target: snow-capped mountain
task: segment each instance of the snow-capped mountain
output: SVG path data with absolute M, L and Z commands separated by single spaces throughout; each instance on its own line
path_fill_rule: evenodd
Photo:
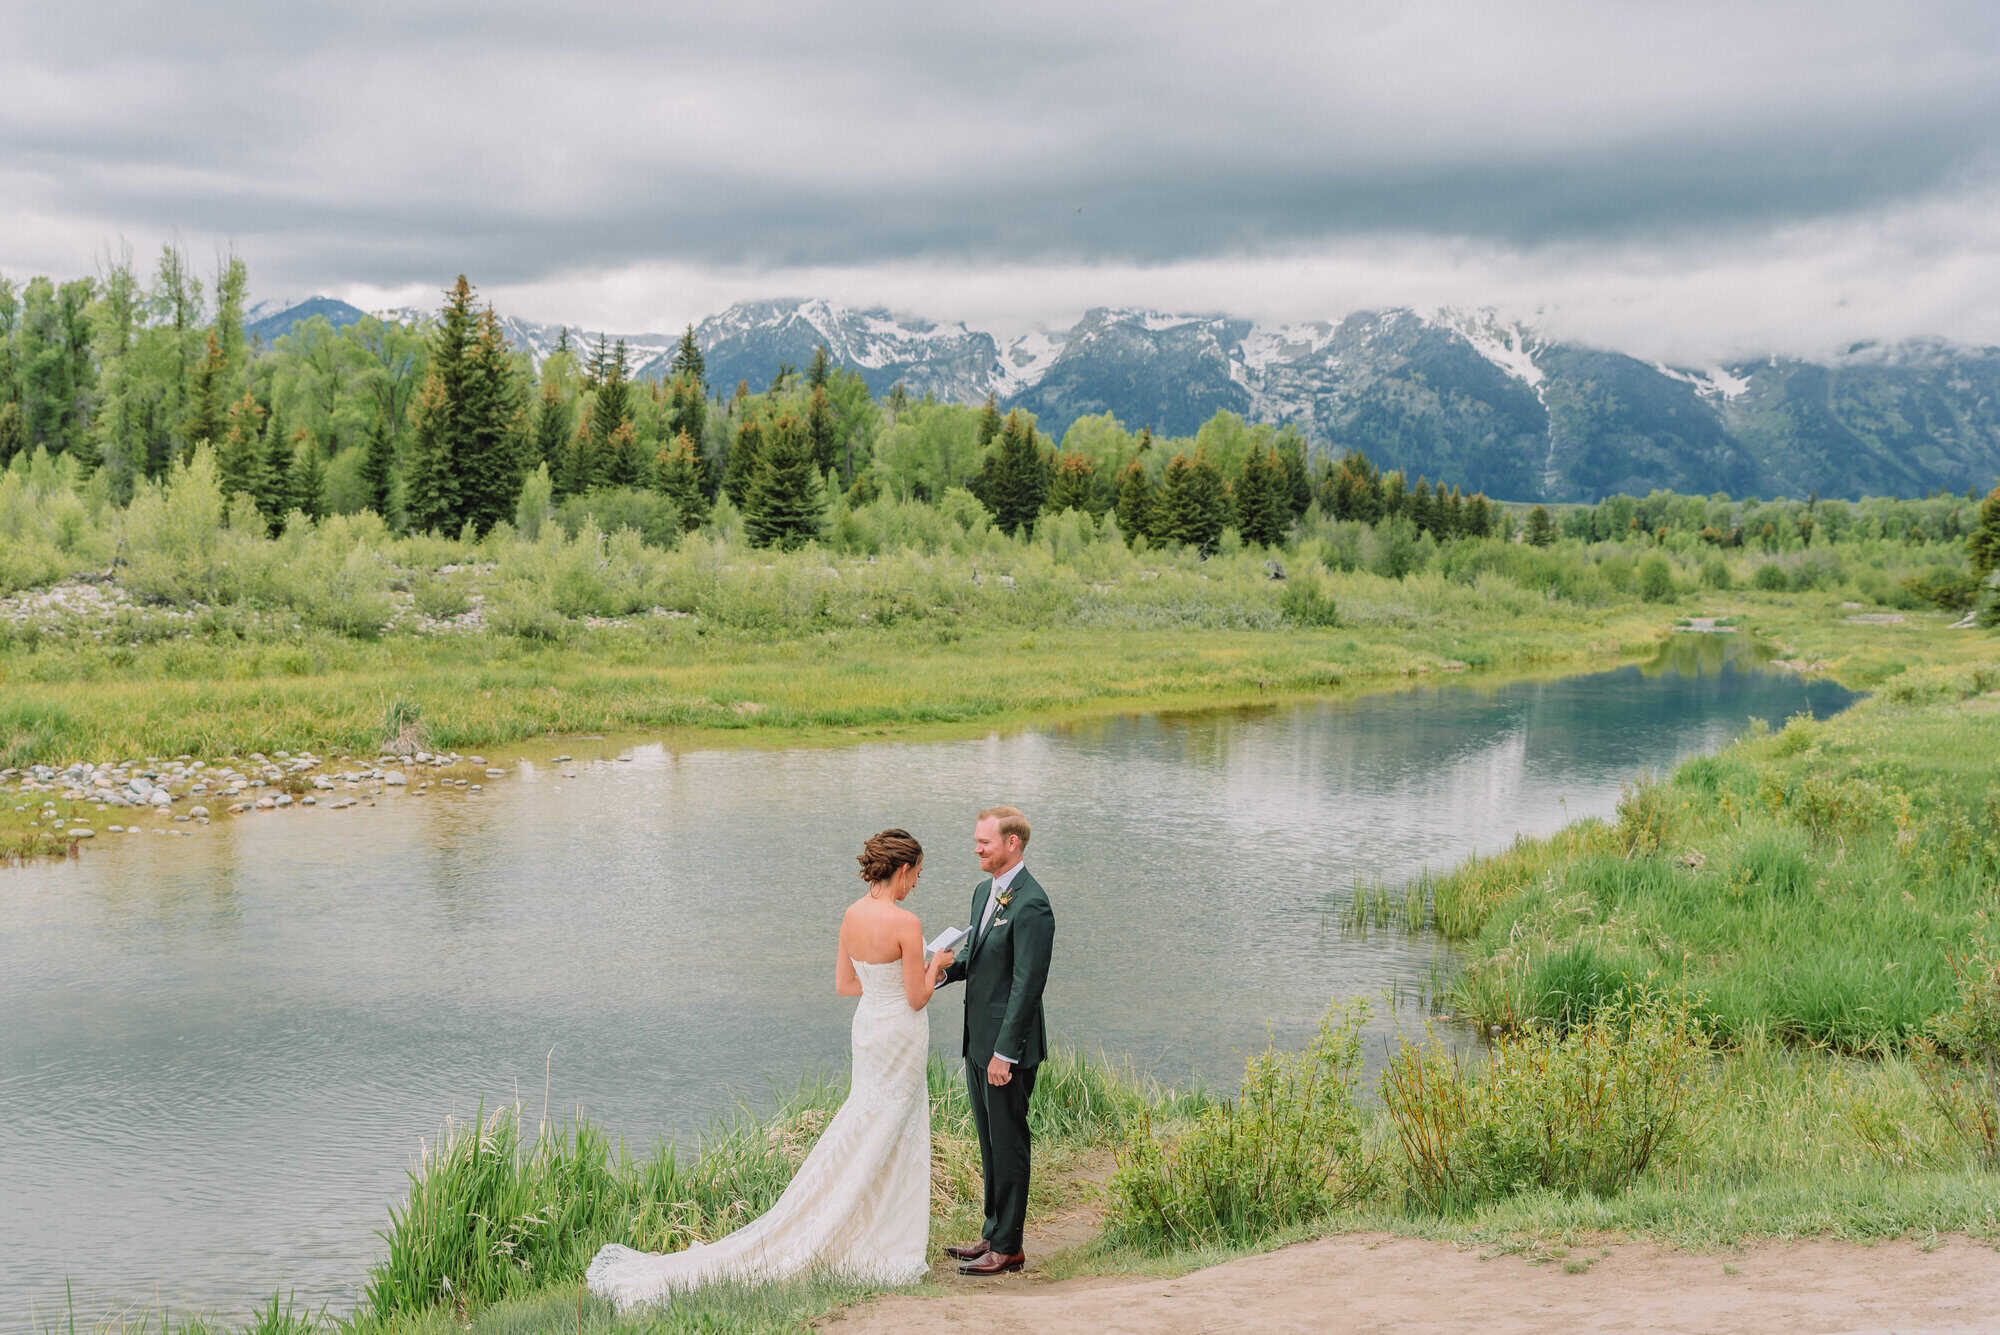
M 1670 366 L 1561 340 L 1488 311 L 1391 309 L 1350 313 L 1336 320 L 1268 324 L 1227 316 L 1094 308 L 1068 329 L 1035 331 L 1006 343 L 970 326 L 812 299 L 742 302 L 696 325 L 712 393 L 727 396 L 740 380 L 761 391 L 782 364 L 803 372 L 820 345 L 882 397 L 900 382 L 911 396 L 1025 408 L 1057 439 L 1077 417 L 1105 412 L 1164 436 L 1189 436 L 1218 411 L 1297 427 L 1317 449 L 1361 448 L 1379 463 L 1511 499 L 1571 500 L 1664 487 L 1684 492 L 1847 496 L 1988 488 L 2000 470 L 2000 351 L 1933 340 L 1857 345 L 1824 363 L 1771 358 L 1696 367 Z M 248 328 L 267 344 L 315 313 L 340 326 L 362 317 L 353 306 L 319 296 L 300 303 L 260 303 Z M 663 378 L 679 341 L 677 335 L 623 334 L 635 377 Z M 501 317 L 508 339 L 538 367 L 556 346 L 562 326 Z M 571 326 L 570 345 L 584 354 L 599 334 Z M 414 322 L 431 313 L 393 310 L 380 316 Z

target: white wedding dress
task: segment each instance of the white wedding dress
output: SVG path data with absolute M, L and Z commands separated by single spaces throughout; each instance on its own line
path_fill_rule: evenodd
M 926 1274 L 930 1191 L 927 1012 L 911 1010 L 906 997 L 902 962 L 853 962 L 864 992 L 851 1023 L 852 1071 L 850 1093 L 777 1202 L 768 1212 L 725 1238 L 669 1254 L 644 1253 L 616 1243 L 604 1246 L 587 1268 L 587 1288 L 624 1310 L 719 1280 L 767 1282 L 815 1270 L 863 1282 L 896 1285 L 914 1282 Z

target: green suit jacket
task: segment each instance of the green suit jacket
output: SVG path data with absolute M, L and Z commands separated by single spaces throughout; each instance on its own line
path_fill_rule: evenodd
M 1042 997 L 1052 957 L 1055 920 L 1045 891 L 1024 866 L 1011 883 L 1008 902 L 997 907 L 984 935 L 977 938 L 947 972 L 946 981 L 965 981 L 963 1056 L 983 1067 L 995 1053 L 1013 1059 L 1019 1067 L 1037 1066 L 1047 1055 Z M 976 930 L 992 889 L 990 877 L 974 890 L 970 921 Z

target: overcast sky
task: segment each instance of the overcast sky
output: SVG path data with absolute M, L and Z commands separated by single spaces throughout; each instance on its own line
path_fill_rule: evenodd
M 364 305 L 429 304 L 460 270 L 511 313 L 626 331 L 674 329 L 741 298 L 813 294 L 1016 333 L 1105 303 L 1292 320 L 1390 304 L 1489 306 L 1564 333 L 1681 361 L 1924 334 L 2000 343 L 2000 6 L 1992 3 L 1624 3 L 1340 3 L 893 5 L 704 4 L 681 13 L 585 9 L 510 0 L 300 6 L 69 2 L 8 7 L 0 31 L 0 273 L 85 274 L 122 241 L 147 265 L 171 236 L 207 267 L 224 247 L 248 260 L 257 298 L 328 292 Z

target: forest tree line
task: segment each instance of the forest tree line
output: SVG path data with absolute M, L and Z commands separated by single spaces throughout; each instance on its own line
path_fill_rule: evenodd
M 1218 413 L 1191 438 L 1157 439 L 1106 414 L 1078 419 L 1056 442 L 1025 413 L 912 398 L 899 385 L 878 402 L 858 375 L 834 364 L 823 346 L 805 370 L 780 365 L 765 388 L 711 386 L 690 326 L 663 380 L 635 381 L 623 343 L 560 347 L 536 369 L 460 276 L 433 319 L 413 327 L 371 316 L 339 329 L 314 316 L 264 348 L 245 338 L 243 315 L 249 275 L 240 259 L 224 257 L 207 289 L 182 251 L 167 245 L 146 282 L 125 256 L 105 263 L 96 279 L 0 281 L 0 463 L 39 448 L 104 473 L 113 499 L 127 501 L 140 479 L 159 479 L 203 441 L 215 449 L 226 494 L 249 496 L 274 533 L 294 510 L 313 518 L 368 509 L 407 531 L 482 532 L 513 513 L 524 485 L 543 485 L 552 499 L 647 492 L 670 505 L 679 528 L 695 529 L 725 497 L 759 545 L 799 546 L 821 535 L 832 492 L 859 506 L 880 495 L 942 504 L 955 493 L 977 500 L 1005 533 L 1031 533 L 1041 516 L 1071 510 L 1114 522 L 1126 542 L 1213 550 L 1231 528 L 1248 544 L 1280 546 L 1311 507 L 1329 519 L 1401 524 L 1440 540 L 1512 533 L 1509 509 L 1449 484 L 1380 469 L 1359 451 L 1311 450 L 1300 433 Z M 1524 514 L 1524 538 L 1535 544 L 1694 534 L 1704 543 L 1790 549 L 1846 535 L 1949 541 L 1976 528 L 1975 506 L 1952 496 L 1920 502 L 1751 502 L 1662 494 Z

